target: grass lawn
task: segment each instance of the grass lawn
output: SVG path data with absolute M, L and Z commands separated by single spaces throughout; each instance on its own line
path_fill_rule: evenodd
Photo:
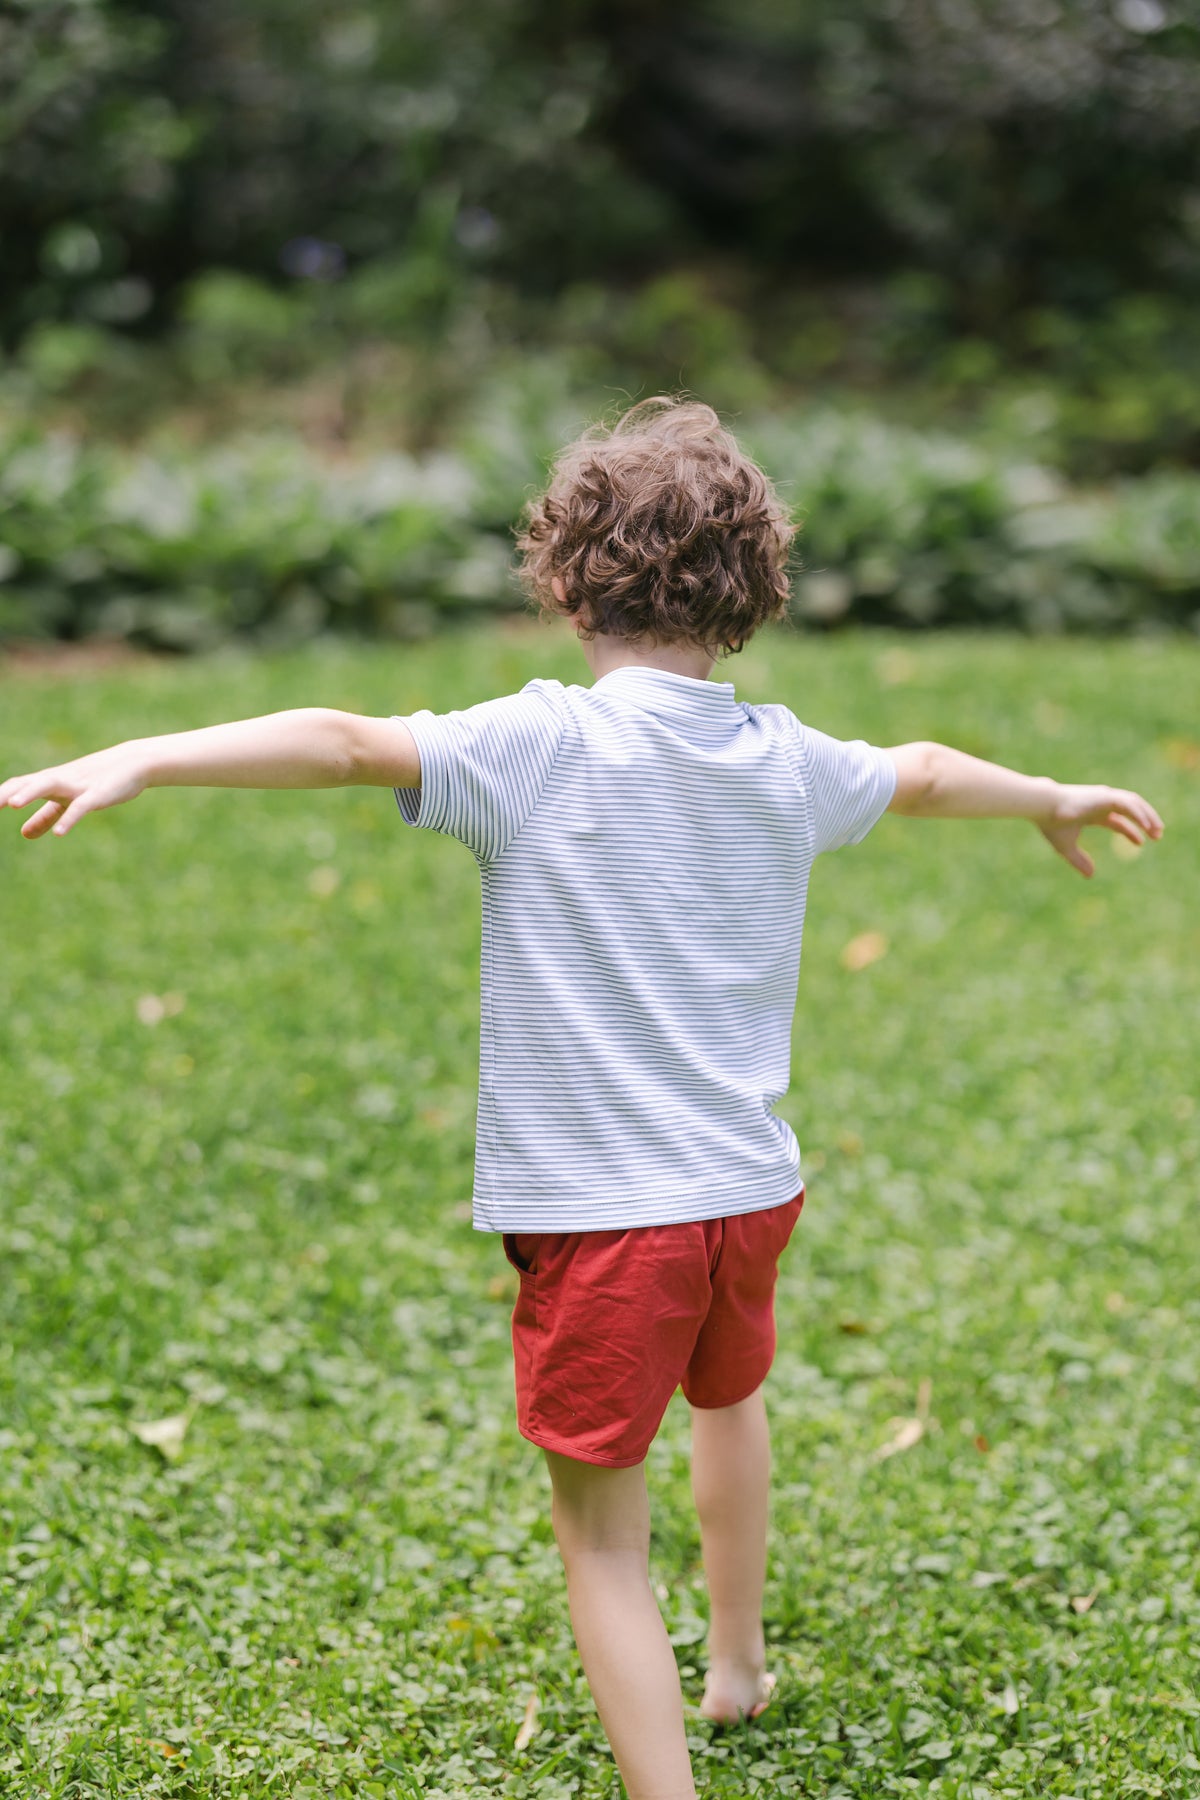
M 497 1241 L 468 1226 L 477 1031 L 478 876 L 464 849 L 403 827 L 386 792 L 315 794 L 160 792 L 33 846 L 0 820 L 0 1660 L 0 1794 L 16 1796 L 614 1796 L 618 1789 L 572 1648 L 540 1461 L 512 1424 L 508 1270 Z M 1162 846 L 1125 858 L 1096 834 L 1097 880 L 1085 884 L 1024 825 L 884 821 L 863 846 L 823 860 L 814 877 L 787 1112 L 804 1146 L 810 1201 L 781 1279 L 779 1357 L 771 1385 L 778 1482 L 766 1618 L 781 1694 L 761 1725 L 720 1735 L 694 1720 L 696 1768 L 710 1795 L 1188 1797 L 1200 1793 L 1196 1226 L 1200 1160 L 1200 643 L 771 637 L 731 666 L 743 698 L 784 700 L 822 729 L 889 742 L 933 735 L 1029 769 L 1142 787 L 1168 820 Z M 288 657 L 131 666 L 88 675 L 0 670 L 0 764 L 12 773 L 129 736 L 306 703 L 388 712 L 465 705 L 544 673 L 587 678 L 571 642 L 532 627 L 408 648 L 319 648 Z M 681 1404 L 651 1452 L 656 1575 L 688 1695 L 698 1699 L 704 1622 Z M 854 970 L 841 953 L 868 932 L 887 952 Z

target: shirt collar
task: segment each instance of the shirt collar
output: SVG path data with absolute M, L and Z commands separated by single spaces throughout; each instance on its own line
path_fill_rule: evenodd
M 600 689 L 624 692 L 651 710 L 667 709 L 678 712 L 684 710 L 696 714 L 728 709 L 734 695 L 734 683 L 726 681 L 703 680 L 650 666 L 624 664 L 593 682 L 593 692 Z

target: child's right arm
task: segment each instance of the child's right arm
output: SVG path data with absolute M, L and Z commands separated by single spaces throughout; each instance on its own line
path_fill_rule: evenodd
M 897 772 L 896 790 L 888 810 L 907 816 L 958 819 L 1015 817 L 1032 821 L 1056 851 L 1085 877 L 1094 874 L 1094 863 L 1077 841 L 1084 825 L 1102 826 L 1138 845 L 1161 836 L 1163 825 L 1155 809 L 1137 793 L 1098 785 L 1064 785 L 1047 778 L 1026 776 L 940 744 L 911 743 L 889 751 Z
M 22 825 L 22 836 L 31 840 L 51 831 L 64 836 L 84 815 L 134 799 L 148 787 L 183 785 L 299 789 L 361 784 L 406 788 L 421 787 L 420 761 L 414 739 L 403 721 L 312 707 L 179 733 L 125 742 L 55 767 L 8 779 L 0 785 L 0 807 L 19 808 L 40 800 L 46 803 Z

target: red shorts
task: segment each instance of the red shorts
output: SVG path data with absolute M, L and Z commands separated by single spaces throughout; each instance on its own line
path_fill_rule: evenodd
M 562 1234 L 504 1234 L 505 1252 L 521 1278 L 513 1325 L 519 1430 L 530 1442 L 578 1460 L 613 1467 L 632 1467 L 643 1460 L 678 1385 L 693 1406 L 709 1409 L 734 1405 L 754 1392 L 768 1373 L 775 1350 L 774 1295 L 778 1261 L 803 1206 L 804 1190 L 790 1203 L 733 1217 L 625 1230 Z

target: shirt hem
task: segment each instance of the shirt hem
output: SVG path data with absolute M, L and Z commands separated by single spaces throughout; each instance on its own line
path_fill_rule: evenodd
M 728 1190 L 702 1201 L 693 1194 L 641 1201 L 630 1207 L 610 1206 L 592 1201 L 573 1208 L 550 1203 L 530 1207 L 529 1202 L 506 1205 L 493 1200 L 482 1205 L 477 1195 L 473 1204 L 473 1229 L 483 1233 L 586 1233 L 628 1230 L 654 1226 L 691 1223 L 773 1209 L 791 1203 L 805 1187 L 799 1166 L 767 1191 L 760 1188 L 751 1194 L 731 1195 Z M 594 1215 L 602 1207 L 604 1217 Z

